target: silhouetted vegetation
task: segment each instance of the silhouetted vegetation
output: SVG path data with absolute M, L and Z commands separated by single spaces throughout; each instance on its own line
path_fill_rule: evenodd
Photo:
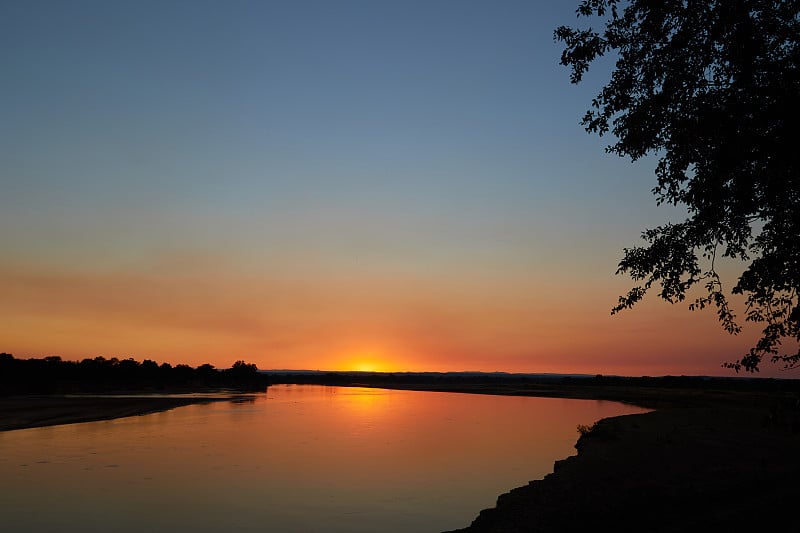
M 18 359 L 7 353 L 0 353 L 0 395 L 87 392 L 185 392 L 220 389 L 261 390 L 272 384 L 310 384 L 336 386 L 353 386 L 493 394 L 603 399 L 628 402 L 651 407 L 716 403 L 735 397 L 751 397 L 760 401 L 767 397 L 800 398 L 800 381 L 768 378 L 724 378 L 689 376 L 635 377 L 543 374 L 402 372 L 394 373 L 334 371 L 326 372 L 258 371 L 257 365 L 238 360 L 228 369 L 218 369 L 207 363 L 194 367 L 183 364 L 158 363 L 148 359 L 140 362 L 130 358 L 125 359 L 98 357 L 69 362 L 58 356 L 26 359 Z
M 606 150 L 634 161 L 650 154 L 658 157 L 656 194 L 658 202 L 686 206 L 689 216 L 682 222 L 663 225 L 642 233 L 647 245 L 626 249 L 617 269 L 641 283 L 620 299 L 612 314 L 635 305 L 653 285 L 660 285 L 660 297 L 671 303 L 689 300 L 691 310 L 714 306 L 723 328 L 734 334 L 741 331 L 717 270 L 720 258 L 731 258 L 747 265 L 730 292 L 746 297 L 745 320 L 762 325 L 762 337 L 744 357 L 724 365 L 736 370 L 757 371 L 763 356 L 792 368 L 800 364 L 800 162 L 795 133 L 800 116 L 800 3 L 765 0 L 675 2 L 584 0 L 577 9 L 580 17 L 595 18 L 603 29 L 559 27 L 554 36 L 565 44 L 560 63 L 571 68 L 571 82 L 579 83 L 591 64 L 606 54 L 616 57 L 616 65 L 606 86 L 595 97 L 582 122 L 587 131 L 603 135 L 610 132 L 617 138 Z M 688 293 L 694 286 L 702 287 L 699 298 Z M 791 347 L 781 346 L 782 341 L 791 340 Z
M 66 361 L 58 356 L 50 356 L 38 359 L 19 359 L 3 352 L 0 356 L 0 394 L 41 394 L 79 392 L 148 391 L 191 391 L 220 388 L 253 390 L 262 389 L 268 385 L 268 379 L 258 371 L 256 365 L 238 361 L 229 369 L 219 370 L 209 364 L 203 364 L 196 368 L 183 364 L 158 363 L 148 359 L 140 362 L 130 358 L 125 359 L 98 357 L 84 359 L 80 361 Z

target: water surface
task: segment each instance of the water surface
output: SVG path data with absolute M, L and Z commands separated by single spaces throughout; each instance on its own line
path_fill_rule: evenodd
M 314 386 L 275 386 L 244 401 L 193 405 L 145 416 L 0 433 L 0 527 L 3 531 L 86 532 L 194 531 L 357 532 L 431 532 L 467 526 L 481 509 L 493 506 L 499 494 L 551 472 L 554 461 L 575 453 L 576 427 L 604 417 L 645 411 L 614 402 Z

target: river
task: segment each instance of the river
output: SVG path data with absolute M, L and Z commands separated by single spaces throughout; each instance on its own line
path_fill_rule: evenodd
M 555 460 L 574 454 L 578 423 L 588 425 L 601 418 L 645 411 L 640 408 L 612 402 L 561 399 L 298 385 L 273 387 L 240 401 L 192 405 L 150 415 L 0 433 L 0 530 L 10 532 L 139 532 L 143 531 L 242 532 L 433 532 L 467 526 L 481 509 L 493 506 L 498 495 L 549 473 Z

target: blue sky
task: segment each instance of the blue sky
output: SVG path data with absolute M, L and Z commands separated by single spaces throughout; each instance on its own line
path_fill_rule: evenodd
M 675 209 L 654 207 L 652 160 L 632 164 L 603 152 L 604 140 L 586 134 L 578 123 L 607 71 L 601 68 L 579 87 L 570 85 L 552 29 L 577 21 L 571 2 L 475 1 L 397 2 L 178 2 L 33 2 L 0 4 L 0 54 L 5 97 L 0 101 L 0 219 L 8 282 L 21 302 L 10 301 L 5 313 L 15 315 L 8 350 L 20 355 L 122 353 L 188 360 L 200 356 L 216 361 L 249 356 L 263 366 L 347 366 L 348 350 L 367 353 L 387 368 L 412 365 L 434 369 L 640 371 L 717 372 L 720 361 L 738 357 L 746 342 L 728 340 L 706 316 L 696 328 L 696 316 L 653 305 L 612 324 L 608 311 L 629 282 L 612 276 L 623 247 L 635 244 L 641 230 L 680 215 Z M 171 324 L 170 319 L 199 303 L 255 325 L 239 336 L 208 318 L 188 326 Z M 586 324 L 577 343 L 574 334 L 548 340 L 542 315 L 555 322 Z M 670 348 L 675 336 L 661 329 L 664 314 L 692 334 Z M 144 295 L 160 309 L 187 298 L 187 305 L 150 321 Z M 647 341 L 635 332 L 646 323 L 660 347 L 657 355 L 642 354 Z M 601 350 L 609 359 L 585 355 L 594 336 L 606 338 Z M 436 334 L 420 332 L 415 320 L 436 325 Z M 86 288 L 62 297 L 78 277 Z M 361 323 L 366 333 L 362 348 L 354 333 Z M 676 354 L 683 367 L 663 361 L 665 354 Z M 74 315 L 68 302 L 77 299 L 82 312 Z M 31 331 L 59 332 L 33 340 Z M 264 344 L 263 339 L 286 336 L 290 340 Z M 692 344 L 703 352 L 686 354 Z

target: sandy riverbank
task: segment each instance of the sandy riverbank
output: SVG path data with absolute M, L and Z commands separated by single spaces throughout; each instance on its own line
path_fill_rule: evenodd
M 214 401 L 216 399 L 197 397 L 120 397 L 106 396 L 84 397 L 44 396 L 14 396 L 12 397 L 0 397 L 0 431 L 4 431 L 73 423 L 104 420 L 152 413 L 186 405 Z

